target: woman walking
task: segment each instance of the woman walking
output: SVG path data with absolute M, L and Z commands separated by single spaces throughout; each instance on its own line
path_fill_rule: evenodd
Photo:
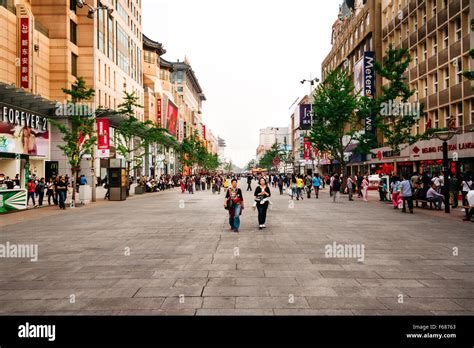
M 260 230 L 267 227 L 265 226 L 267 210 L 269 205 L 269 201 L 268 198 L 272 195 L 266 181 L 264 178 L 261 178 L 257 187 L 254 194 L 258 212 L 258 216 L 259 228 Z
M 394 209 L 398 209 L 401 201 L 400 190 L 400 182 L 398 177 L 396 176 L 395 175 L 392 179 L 391 189 L 392 193 L 392 204 L 394 208 Z
M 237 179 L 233 179 L 231 183 L 231 187 L 226 191 L 226 197 L 224 201 L 224 205 L 225 209 L 229 211 L 229 217 L 230 231 L 239 232 L 240 224 L 240 216 L 244 207 L 244 201 L 241 189 L 237 187 Z
M 368 202 L 368 191 L 369 185 L 368 178 L 369 177 L 365 176 L 364 177 L 361 184 L 363 195 L 363 200 L 366 202 Z

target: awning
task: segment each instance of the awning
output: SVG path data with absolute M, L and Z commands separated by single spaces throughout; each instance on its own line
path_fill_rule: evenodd
M 21 88 L 15 87 L 17 86 L 0 82 L 0 102 L 13 106 L 27 110 L 37 114 L 41 114 L 47 117 L 55 116 L 56 102 L 52 101 L 38 95 L 33 94 Z

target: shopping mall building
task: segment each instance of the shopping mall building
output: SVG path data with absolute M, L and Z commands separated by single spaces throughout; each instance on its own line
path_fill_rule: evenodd
M 375 74 L 371 58 L 381 62 L 390 44 L 396 49 L 403 48 L 408 49 L 413 59 L 405 74 L 408 84 L 416 92 L 409 101 L 410 105 L 424 104 L 426 115 L 422 116 L 412 130 L 412 134 L 423 134 L 428 128 L 450 128 L 456 131 L 456 135 L 448 142 L 448 155 L 450 159 L 450 167 L 453 173 L 474 171 L 474 84 L 462 76 L 464 70 L 474 70 L 473 63 L 468 54 L 474 43 L 470 22 L 474 16 L 473 10 L 469 0 L 358 0 L 356 1 L 343 1 L 340 14 L 333 27 L 332 49 L 322 64 L 322 74 L 323 80 L 332 69 L 345 67 L 354 78 L 355 85 L 361 85 L 364 90 L 372 90 L 376 97 L 381 91 L 381 86 L 388 83 Z M 372 150 L 369 156 L 358 156 L 351 152 L 356 146 L 349 146 L 347 155 L 350 159 L 349 172 L 375 173 L 387 166 L 396 166 L 395 171 L 399 173 L 426 172 L 438 173 L 442 171 L 443 161 L 442 142 L 434 138 L 411 145 L 403 144 L 397 154 L 389 147 L 381 147 Z M 383 144 L 384 140 L 381 134 L 377 134 L 378 144 Z M 376 131 L 366 125 L 366 131 Z

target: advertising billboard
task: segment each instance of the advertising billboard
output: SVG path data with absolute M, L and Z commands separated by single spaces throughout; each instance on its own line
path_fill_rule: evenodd
M 22 109 L 6 105 L 7 104 L 0 104 L 0 152 L 20 154 L 43 157 L 49 157 L 49 141 L 48 122 L 46 117 L 35 114 Z
M 300 129 L 303 130 L 307 130 L 311 129 L 312 117 L 311 113 L 312 109 L 312 105 L 310 104 L 303 104 L 301 105 L 300 106 Z
M 168 103 L 167 118 L 167 128 L 170 134 L 176 136 L 177 134 L 177 129 L 178 113 L 178 109 L 169 99 Z
M 375 98 L 375 70 L 374 66 L 375 60 L 375 56 L 373 51 L 367 51 L 359 61 L 355 64 L 354 69 L 354 89 L 355 93 L 372 99 Z M 373 124 L 373 116 L 367 116 L 365 120 L 365 131 L 375 135 L 375 128 Z

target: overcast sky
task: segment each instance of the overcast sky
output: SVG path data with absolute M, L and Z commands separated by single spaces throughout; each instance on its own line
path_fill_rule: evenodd
M 259 140 L 259 129 L 269 126 L 288 126 L 290 122 L 290 105 L 298 98 L 307 93 L 309 86 L 300 84 L 300 80 L 311 77 L 320 77 L 322 61 L 330 49 L 331 27 L 337 16 L 340 1 L 328 0 L 243 0 L 237 1 L 215 0 L 143 0 L 143 31 L 146 36 L 163 44 L 167 52 L 164 58 L 170 61 L 183 60 L 187 55 L 207 98 L 203 106 L 203 121 L 214 134 L 225 139 L 227 143 L 226 155 L 243 168 L 255 155 Z

